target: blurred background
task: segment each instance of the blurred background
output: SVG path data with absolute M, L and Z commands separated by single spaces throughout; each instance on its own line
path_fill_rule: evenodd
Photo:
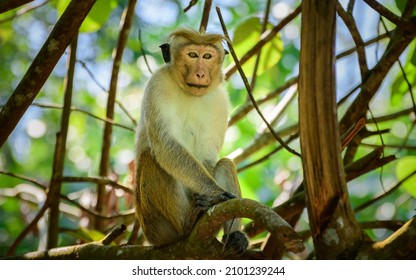
M 64 54 L 37 97 L 0 151 L 0 256 L 4 256 L 16 238 L 34 218 L 47 198 L 45 190 L 51 177 L 56 134 L 59 130 L 68 52 Z M 79 33 L 73 96 L 63 176 L 84 177 L 98 177 L 104 122 L 113 58 L 113 51 L 117 44 L 120 28 L 120 20 L 127 1 L 98 0 Z M 151 74 L 164 63 L 158 46 L 164 43 L 169 33 L 179 27 L 199 28 L 203 7 L 203 1 L 183 13 L 190 0 L 139 0 L 135 9 L 135 16 L 123 57 L 119 76 L 111 150 L 109 178 L 131 189 L 135 132 L 144 88 Z M 239 178 L 244 197 L 253 199 L 270 206 L 278 205 L 288 200 L 302 181 L 302 165 L 300 159 L 279 146 L 267 133 L 267 129 L 254 109 L 237 118 L 247 100 L 247 93 L 239 73 L 228 72 L 233 59 L 229 55 L 224 64 L 231 106 L 230 125 L 221 155 L 234 158 L 239 169 Z M 368 131 L 389 130 L 384 134 L 367 137 L 358 148 L 356 158 L 361 158 L 377 147 L 385 145 L 385 156 L 394 155 L 398 158 L 383 167 L 348 182 L 351 203 L 354 208 L 385 192 L 416 170 L 416 150 L 415 113 L 412 109 L 412 99 L 402 71 L 397 62 L 387 76 L 370 106 L 373 117 L 379 121 L 367 125 Z M 244 71 L 251 81 L 254 75 L 253 95 L 258 100 L 271 96 L 261 106 L 262 112 L 285 140 L 295 134 L 298 121 L 298 112 L 296 80 L 298 74 L 300 39 L 300 15 L 281 30 L 262 50 L 258 67 L 255 72 L 255 56 L 244 65 Z M 17 9 L 0 14 L 0 106 L 3 106 L 20 81 L 50 33 L 69 1 L 65 0 L 34 1 Z M 73 183 L 65 182 L 62 186 L 62 195 L 78 204 L 62 200 L 61 205 L 59 247 L 99 239 L 105 233 L 91 227 L 91 214 L 82 209 L 95 209 L 96 182 Z M 267 0 L 215 0 L 212 5 L 220 7 L 238 57 L 242 56 L 259 41 L 267 4 Z M 392 193 L 355 214 L 359 222 L 388 221 L 404 222 L 416 214 L 416 175 Z M 336 66 L 337 84 L 338 113 L 340 118 L 356 96 L 353 90 L 361 81 L 356 52 L 338 58 Z M 115 216 L 107 222 L 109 227 L 122 221 L 133 226 L 131 193 L 108 187 L 106 214 Z M 385 33 L 378 14 L 362 1 L 355 1 L 354 17 L 364 43 Z M 21 253 L 45 249 L 47 218 L 42 218 L 35 229 L 30 231 L 16 251 Z M 271 29 L 298 7 L 301 1 L 287 0 L 271 1 L 267 30 Z M 415 43 L 414 40 L 400 58 L 403 69 L 411 86 L 416 84 L 416 66 Z M 355 47 L 351 36 L 343 21 L 337 17 L 336 55 Z M 376 64 L 387 45 L 389 39 L 380 39 L 365 48 L 370 69 Z M 207 32 L 223 33 L 215 9 L 211 11 Z M 386 238 L 392 231 L 385 228 L 372 228 L 367 231 L 373 239 L 380 240 Z M 381 4 L 398 15 L 404 1 L 382 0 Z M 295 228 L 300 231 L 308 230 L 307 214 L 305 210 Z M 293 137 L 288 145 L 300 153 L 299 138 Z M 387 28 L 391 29 L 395 26 L 386 21 Z M 345 8 L 349 1 L 340 1 Z

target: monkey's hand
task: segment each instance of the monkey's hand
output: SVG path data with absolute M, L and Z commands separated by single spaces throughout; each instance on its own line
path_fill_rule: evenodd
M 219 195 L 215 196 L 207 195 L 209 194 L 204 194 L 200 195 L 200 194 L 195 195 L 196 203 L 196 207 L 201 210 L 206 211 L 213 206 L 221 202 L 223 202 L 237 197 L 233 194 L 228 192 L 224 192 Z

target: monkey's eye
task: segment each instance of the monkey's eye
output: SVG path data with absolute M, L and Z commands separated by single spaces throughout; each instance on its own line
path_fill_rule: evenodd
M 212 57 L 212 55 L 208 53 L 207 53 L 203 55 L 203 58 L 206 59 L 211 59 Z
M 191 53 L 188 53 L 188 56 L 191 58 L 197 58 L 198 57 L 197 53 L 193 52 L 189 52 Z

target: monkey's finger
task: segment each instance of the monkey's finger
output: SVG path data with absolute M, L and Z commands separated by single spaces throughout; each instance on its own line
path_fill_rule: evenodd
M 197 208 L 201 210 L 206 211 L 214 205 L 215 204 L 211 202 L 213 201 L 209 199 L 208 196 L 204 195 L 198 195 L 194 198 L 196 198 L 195 204 Z
M 228 192 L 225 192 L 220 195 L 219 196 L 219 201 L 220 199 L 219 203 L 220 202 L 226 201 L 234 198 L 238 198 L 233 194 Z

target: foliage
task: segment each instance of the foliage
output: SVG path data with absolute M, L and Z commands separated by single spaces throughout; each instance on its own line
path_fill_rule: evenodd
M 0 149 L 0 256 L 5 256 L 18 235 L 27 227 L 45 203 L 54 161 L 54 150 L 57 132 L 61 130 L 60 124 L 69 54 L 65 52 L 36 98 L 4 145 Z M 63 177 L 96 178 L 99 173 L 103 130 L 113 61 L 121 24 L 120 20 L 128 1 L 98 0 L 79 32 L 73 99 L 69 125 Z M 203 8 L 203 0 L 184 14 L 183 10 L 190 1 L 148 0 L 138 2 L 118 78 L 117 98 L 110 154 L 109 179 L 131 189 L 135 131 L 144 87 L 152 71 L 164 63 L 158 47 L 172 30 L 180 26 L 188 26 L 198 30 Z M 350 163 L 362 158 L 378 147 L 384 146 L 383 156 L 396 155 L 396 160 L 348 182 L 349 198 L 353 209 L 383 193 L 415 171 L 416 141 L 415 125 L 416 111 L 412 87 L 416 84 L 416 44 L 414 40 L 400 57 L 402 70 L 397 62 L 385 79 L 375 98 L 370 102 L 366 128 L 368 133 L 358 144 Z M 238 175 L 244 196 L 270 206 L 280 205 L 294 194 L 303 181 L 302 162 L 271 138 L 263 122 L 254 110 L 250 111 L 229 128 L 221 155 L 233 158 L 241 170 Z M 300 152 L 299 138 L 295 137 L 298 120 L 297 97 L 288 98 L 290 92 L 296 91 L 295 85 L 281 92 L 274 92 L 298 75 L 300 44 L 300 16 L 288 24 L 262 48 L 259 68 L 254 72 L 255 56 L 244 65 L 244 71 L 256 82 L 252 92 L 257 100 L 270 99 L 260 105 L 261 111 L 293 149 Z M 36 1 L 0 15 L 0 106 L 4 105 L 24 75 L 69 1 Z M 108 185 L 106 195 L 106 207 L 101 214 L 108 217 L 103 228 L 97 229 L 94 224 L 98 214 L 95 209 L 97 180 L 64 181 L 61 192 L 59 246 L 63 246 L 100 240 L 108 230 L 124 222 L 131 233 L 134 225 L 132 195 L 130 191 Z M 267 1 L 225 0 L 215 2 L 222 10 L 237 53 L 240 58 L 259 41 Z M 398 221 L 402 224 L 415 215 L 416 202 L 415 179 L 414 175 L 393 192 L 356 213 L 357 222 Z M 339 58 L 336 63 L 338 112 L 340 119 L 356 98 L 354 89 L 361 81 L 356 52 Z M 356 1 L 353 15 L 364 42 L 379 36 L 379 28 L 384 33 L 378 14 L 362 1 Z M 15 254 L 46 249 L 48 218 L 46 214 L 22 241 Z M 227 81 L 231 104 L 231 119 L 247 104 L 246 91 L 239 75 L 234 73 Z M 299 6 L 299 1 L 273 1 L 267 29 L 271 30 L 288 14 Z M 338 56 L 355 45 L 345 24 L 338 18 L 336 52 Z M 388 39 L 378 39 L 366 48 L 369 67 L 374 66 L 387 46 Z M 366 231 L 373 240 L 383 240 L 392 233 L 393 226 L 370 226 Z M 407 1 L 378 1 L 396 14 L 401 14 Z M 304 209 L 294 226 L 297 231 L 304 232 L 309 229 L 307 214 Z M 212 11 L 207 31 L 222 32 L 219 21 Z M 305 252 L 296 256 L 288 254 L 286 258 L 306 258 L 313 250 L 310 237 Z M 230 69 L 232 58 L 227 59 L 225 69 Z M 252 242 L 260 242 L 264 236 L 256 236 Z M 387 21 L 387 28 L 394 29 L 395 25 Z M 121 243 L 134 237 L 123 236 Z M 258 164 L 249 165 L 264 157 Z M 285 97 L 288 104 L 282 107 Z

